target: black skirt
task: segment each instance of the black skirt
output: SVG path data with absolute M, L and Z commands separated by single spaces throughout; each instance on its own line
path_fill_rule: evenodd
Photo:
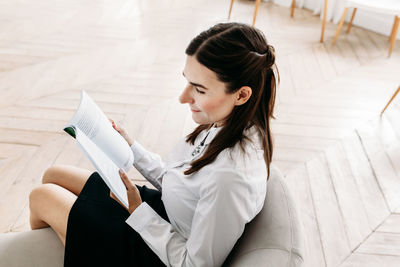
M 130 215 L 128 211 L 111 197 L 109 189 L 97 172 L 94 172 L 89 178 L 72 208 L 69 214 L 66 235 L 64 266 L 68 267 L 73 266 L 140 266 L 165 266 L 155 253 L 151 250 L 138 233 L 129 226 L 125 221 Z M 163 204 L 161 200 L 161 193 L 156 190 L 150 189 L 145 186 L 137 186 L 139 190 L 142 200 L 146 202 L 165 220 L 169 221 Z

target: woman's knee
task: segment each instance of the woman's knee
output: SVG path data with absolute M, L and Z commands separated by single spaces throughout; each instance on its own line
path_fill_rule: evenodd
M 48 183 L 50 184 L 43 184 L 38 186 L 32 190 L 29 196 L 29 207 L 32 213 L 40 214 L 46 217 L 50 217 L 57 213 L 68 213 L 70 208 L 71 208 L 77 197 L 72 193 L 65 189 L 55 184 Z
M 68 190 L 74 194 L 79 195 L 83 187 L 90 176 L 93 173 L 89 170 L 67 165 L 55 165 L 48 168 L 44 173 L 42 179 L 42 184 L 55 184 L 60 186 Z
M 54 182 L 57 178 L 59 176 L 61 167 L 56 165 L 47 168 L 42 177 L 42 183 L 45 184 L 50 183 L 54 183 Z
M 42 184 L 33 189 L 30 193 L 29 198 L 29 206 L 31 211 L 33 211 L 37 208 L 42 206 L 43 202 L 46 202 L 44 201 L 49 200 L 50 191 L 52 190 L 53 186 L 54 185 L 48 184 Z
M 29 195 L 29 205 L 31 212 L 34 208 L 34 207 L 41 196 L 42 192 L 42 190 L 41 186 L 38 186 L 31 191 Z
M 29 206 L 31 214 L 31 225 L 32 229 L 45 227 L 48 225 L 52 227 L 63 241 L 65 235 L 69 211 L 76 199 L 75 195 L 67 190 L 55 184 L 49 183 L 47 184 L 43 184 L 38 186 L 32 190 L 29 196 Z

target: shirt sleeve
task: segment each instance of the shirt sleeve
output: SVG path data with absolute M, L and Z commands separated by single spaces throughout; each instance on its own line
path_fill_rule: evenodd
M 165 172 L 165 164 L 159 155 L 148 151 L 135 140 L 131 147 L 131 149 L 134 155 L 134 161 L 133 165 L 152 185 L 160 191 L 162 190 L 162 178 Z
M 133 229 L 137 231 L 149 246 L 167 266 L 221 266 L 236 242 L 242 234 L 245 226 L 255 215 L 255 204 L 251 196 L 250 184 L 240 175 L 229 169 L 230 170 L 222 170 L 213 173 L 209 183 L 204 185 L 200 190 L 200 197 L 192 222 L 191 232 L 187 240 L 174 230 L 173 226 L 164 220 L 149 206 L 143 202 L 131 215 L 126 221 Z

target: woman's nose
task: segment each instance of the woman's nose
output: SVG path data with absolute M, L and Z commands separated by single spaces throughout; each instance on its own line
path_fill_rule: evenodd
M 180 103 L 184 104 L 185 103 L 193 103 L 193 97 L 191 95 L 191 85 L 189 85 L 191 84 L 187 85 L 182 93 L 179 98 Z

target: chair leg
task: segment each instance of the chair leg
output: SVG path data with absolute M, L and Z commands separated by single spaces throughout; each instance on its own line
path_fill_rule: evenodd
M 394 31 L 397 18 L 397 15 L 396 17 L 395 15 L 394 20 L 391 33 L 389 37 L 389 42 L 391 42 Z
M 396 16 L 395 24 L 393 28 L 393 33 L 391 37 L 391 41 L 390 44 L 388 57 L 390 57 L 394 46 L 396 41 L 396 38 L 400 22 L 400 20 L 399 16 Z
M 296 0 L 292 0 L 291 9 L 291 16 L 293 19 L 294 15 L 294 11 L 296 4 Z
M 234 1 L 235 0 L 231 0 L 230 5 L 228 17 L 228 21 L 230 18 L 232 9 Z
M 324 38 L 324 34 L 326 21 L 327 13 L 327 8 L 328 0 L 325 0 L 324 3 L 323 19 L 322 22 L 321 33 L 320 42 L 322 43 Z
M 382 110 L 380 115 L 382 116 L 382 115 L 389 105 L 400 91 L 400 85 L 394 94 L 386 105 L 384 109 Z
M 335 44 L 337 39 L 339 35 L 345 19 L 348 9 L 348 7 L 346 7 L 343 13 L 338 26 L 334 39 L 332 44 L 334 45 Z
M 261 0 L 256 0 L 255 6 L 255 10 L 254 13 L 252 26 L 254 27 L 258 11 Z
M 348 33 L 349 33 L 352 26 L 353 21 L 357 10 L 357 8 L 354 8 L 351 19 L 348 25 L 347 32 Z

